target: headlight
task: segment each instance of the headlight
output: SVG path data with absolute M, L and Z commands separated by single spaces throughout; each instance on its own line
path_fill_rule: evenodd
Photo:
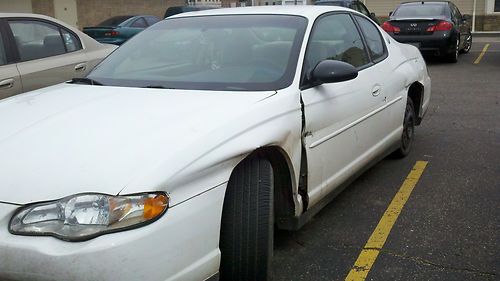
M 94 193 L 79 194 L 52 201 L 29 204 L 17 210 L 9 224 L 9 231 L 13 234 L 39 236 L 53 236 L 66 241 L 81 241 L 91 239 L 106 233 L 121 231 L 139 227 L 152 222 L 159 218 L 168 209 L 169 199 L 168 194 L 161 192 L 116 196 Z

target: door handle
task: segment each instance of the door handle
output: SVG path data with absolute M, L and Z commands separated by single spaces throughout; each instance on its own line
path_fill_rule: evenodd
M 0 81 L 0 89 L 8 89 L 13 87 L 14 85 L 14 81 L 16 81 L 12 78 L 8 78 L 10 79 L 7 79 Z
M 78 64 L 74 67 L 75 71 L 81 72 L 79 71 L 85 71 L 87 64 L 85 63 L 82 63 Z
M 379 86 L 375 86 L 372 90 L 372 95 L 375 97 L 379 95 L 381 91 L 381 87 Z

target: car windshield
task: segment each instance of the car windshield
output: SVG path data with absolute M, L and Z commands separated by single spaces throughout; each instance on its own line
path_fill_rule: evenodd
M 411 17 L 442 17 L 446 15 L 446 5 L 442 4 L 429 4 L 427 3 L 423 4 L 419 3 L 417 4 L 412 4 L 402 5 L 394 12 L 393 16 L 398 17 L 404 18 Z
M 123 22 L 130 18 L 134 17 L 130 15 L 126 16 L 117 16 L 107 19 L 99 24 L 97 25 L 104 27 L 104 26 L 115 27 L 119 25 Z
M 240 90 L 244 91 L 281 89 L 291 85 L 296 69 L 297 61 L 307 22 L 304 17 L 283 15 L 224 15 L 220 16 L 203 16 L 167 19 L 140 33 L 109 56 L 90 73 L 87 77 L 106 85 L 132 87 L 143 87 L 212 90 Z

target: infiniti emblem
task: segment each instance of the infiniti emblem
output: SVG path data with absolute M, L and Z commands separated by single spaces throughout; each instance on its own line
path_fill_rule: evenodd
M 413 27 L 417 27 L 417 24 L 415 23 L 411 23 L 410 26 Z

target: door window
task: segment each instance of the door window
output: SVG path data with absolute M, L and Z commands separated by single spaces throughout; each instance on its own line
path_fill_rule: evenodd
M 360 35 L 352 18 L 347 14 L 332 14 L 320 18 L 315 24 L 308 46 L 304 66 L 305 71 L 310 72 L 321 60 L 337 60 L 346 62 L 356 67 L 361 67 L 369 63 L 369 59 Z
M 21 61 L 25 61 L 43 58 L 62 54 L 80 49 L 81 47 L 79 40 L 72 34 L 65 30 L 51 24 L 39 21 L 21 20 L 17 20 L 13 21 L 9 21 L 9 25 L 13 33 Z
M 359 16 L 355 16 L 365 37 L 366 43 L 372 59 L 375 62 L 382 60 L 386 57 L 385 44 L 384 46 L 383 38 L 380 33 L 377 27 L 370 21 L 363 17 Z

